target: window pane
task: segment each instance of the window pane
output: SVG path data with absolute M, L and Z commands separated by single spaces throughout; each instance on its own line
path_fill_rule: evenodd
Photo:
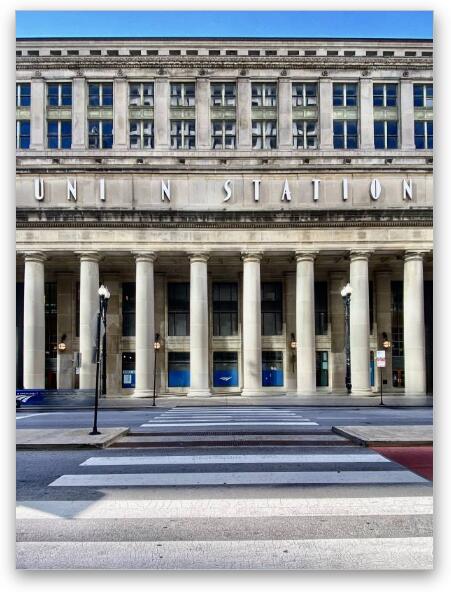
M 100 102 L 100 88 L 99 84 L 89 84 L 89 106 L 99 106 Z
M 376 84 L 378 85 L 373 85 L 373 105 L 376 106 L 383 106 L 384 104 L 384 100 L 383 98 L 384 94 L 383 85 Z
M 129 87 L 129 104 L 132 105 L 136 106 L 140 105 L 141 101 L 140 92 L 140 85 L 138 84 L 130 84 Z
M 344 103 L 344 89 L 343 84 L 339 84 L 335 83 L 334 85 L 333 83 L 333 105 L 336 106 L 342 106 Z
M 56 84 L 49 84 L 48 87 L 48 105 L 51 106 L 58 106 L 58 85 Z
M 417 107 L 422 107 L 424 103 L 423 90 L 423 85 L 414 85 L 414 106 Z
M 64 106 L 68 106 L 72 105 L 72 84 L 65 83 L 63 84 L 62 85 L 62 105 Z
M 357 85 L 353 84 L 347 84 L 346 87 L 346 105 L 349 106 L 355 106 L 357 103 Z
M 61 121 L 61 134 L 64 135 L 70 135 L 72 130 L 72 122 L 70 121 Z
M 111 84 L 103 84 L 103 92 L 102 105 L 105 106 L 112 106 L 113 102 L 113 85 Z

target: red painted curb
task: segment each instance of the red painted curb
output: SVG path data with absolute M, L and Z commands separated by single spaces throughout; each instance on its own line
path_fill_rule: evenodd
M 413 472 L 429 480 L 433 481 L 433 446 L 373 446 L 371 448 L 390 460 L 395 462 L 407 468 Z

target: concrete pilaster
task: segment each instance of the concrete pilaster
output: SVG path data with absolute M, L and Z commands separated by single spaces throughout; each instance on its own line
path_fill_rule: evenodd
M 135 333 L 136 337 L 135 358 L 135 389 L 133 397 L 147 397 L 153 395 L 154 351 L 155 325 L 154 316 L 154 261 L 156 257 L 154 253 L 140 253 L 136 255 L 136 329 Z
M 169 150 L 169 83 L 167 78 L 157 78 L 154 83 L 154 122 L 155 144 L 155 148 L 159 150 Z
M 196 85 L 196 112 L 197 148 L 206 150 L 211 149 L 210 120 L 210 83 L 208 79 L 202 78 L 198 78 Z
M 72 86 L 72 149 L 79 150 L 84 150 L 87 146 L 87 92 L 86 79 L 83 77 L 78 77 L 73 79 Z
M 369 290 L 368 267 L 369 252 L 351 252 L 350 257 L 350 283 L 352 290 L 350 306 L 350 338 L 352 394 L 370 394 L 369 360 Z
M 333 113 L 332 92 L 333 94 L 332 80 L 323 78 L 319 80 L 319 114 L 320 136 L 320 149 L 325 150 L 333 149 Z
M 344 305 L 341 291 L 348 281 L 346 273 L 337 271 L 329 274 L 330 311 L 331 327 L 331 351 L 330 372 L 332 392 L 345 392 L 345 373 L 346 369 L 345 346 L 345 326 Z
M 314 393 L 316 389 L 315 333 L 314 300 L 314 262 L 315 254 L 306 252 L 296 252 L 297 269 L 296 276 L 296 330 L 297 352 L 297 393 L 301 395 Z
M 284 78 L 280 78 L 278 86 L 278 145 L 280 150 L 290 150 L 293 146 L 292 115 L 292 90 L 291 80 Z
M 375 272 L 376 296 L 376 310 L 377 332 L 377 349 L 382 349 L 383 337 L 384 331 L 387 335 L 387 338 L 392 342 L 391 327 L 392 322 L 391 317 L 391 273 L 389 269 Z M 382 386 L 384 390 L 392 389 L 392 349 L 386 350 L 386 366 L 383 370 L 383 379 L 388 382 Z M 380 389 L 380 372 L 376 367 L 376 387 Z
M 367 78 L 361 78 L 359 87 L 360 89 L 359 103 L 360 115 L 360 150 L 374 150 L 374 126 L 373 103 L 373 83 L 371 79 Z
M 72 333 L 73 321 L 73 277 L 72 273 L 66 273 L 62 272 L 57 274 L 57 342 L 63 341 L 66 346 L 65 350 L 57 352 L 57 389 L 69 389 L 73 388 L 74 379 L 73 356 L 73 337 Z
M 207 267 L 208 255 L 204 254 L 190 254 L 190 387 L 188 392 L 188 396 L 201 396 L 205 397 L 211 395 L 209 384 L 209 342 L 208 309 L 208 284 Z
M 401 148 L 403 150 L 415 150 L 414 133 L 414 115 L 413 92 L 413 84 L 411 80 L 401 79 L 400 84 L 400 116 Z
M 243 267 L 243 312 L 242 327 L 243 343 L 242 347 L 243 357 L 243 387 L 242 396 L 253 396 L 262 394 L 262 359 L 261 336 L 261 292 L 260 267 L 261 253 L 242 253 Z
M 113 131 L 114 149 L 127 149 L 128 145 L 127 130 L 128 93 L 128 83 L 126 79 L 114 79 L 114 108 L 113 112 L 114 116 L 113 127 Z
M 96 366 L 94 357 L 96 345 L 97 315 L 99 310 L 99 297 L 98 293 L 99 285 L 99 255 L 94 252 L 88 252 L 84 253 L 79 253 L 80 257 L 80 351 L 82 357 L 80 371 L 80 389 L 91 389 L 95 388 L 95 384 Z
M 239 78 L 237 82 L 237 145 L 239 149 L 244 149 L 249 150 L 252 146 L 252 132 L 251 109 L 251 83 L 249 79 L 245 78 Z
M 46 121 L 45 114 L 45 99 L 46 95 L 45 88 L 45 82 L 43 78 L 32 78 L 31 83 L 30 132 L 31 133 L 30 146 L 31 150 L 45 150 L 45 139 L 46 135 L 45 130 L 45 125 Z
M 44 280 L 44 262 L 46 258 L 42 252 L 30 252 L 25 255 L 24 294 L 24 322 L 23 389 L 40 388 L 45 388 L 45 303 Z
M 404 283 L 403 287 L 404 297 L 404 351 L 405 373 L 405 393 L 409 395 L 422 395 L 426 393 L 426 372 L 425 347 L 424 301 L 423 268 L 423 254 L 418 252 L 406 252 L 404 263 Z

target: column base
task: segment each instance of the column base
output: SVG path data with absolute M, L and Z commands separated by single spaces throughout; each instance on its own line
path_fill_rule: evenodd
M 211 397 L 211 393 L 209 389 L 189 389 L 186 396 L 189 397 Z
M 249 389 L 243 389 L 241 393 L 241 397 L 266 397 L 271 396 L 271 393 L 266 392 L 261 390 Z
M 135 389 L 132 395 L 131 394 L 131 398 L 148 398 L 153 397 L 153 390 L 149 389 Z

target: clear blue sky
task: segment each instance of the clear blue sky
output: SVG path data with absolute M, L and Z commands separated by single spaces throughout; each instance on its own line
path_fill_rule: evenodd
M 78 11 L 16 11 L 16 37 L 203 37 L 372 37 L 433 38 L 433 11 L 263 11 Z

